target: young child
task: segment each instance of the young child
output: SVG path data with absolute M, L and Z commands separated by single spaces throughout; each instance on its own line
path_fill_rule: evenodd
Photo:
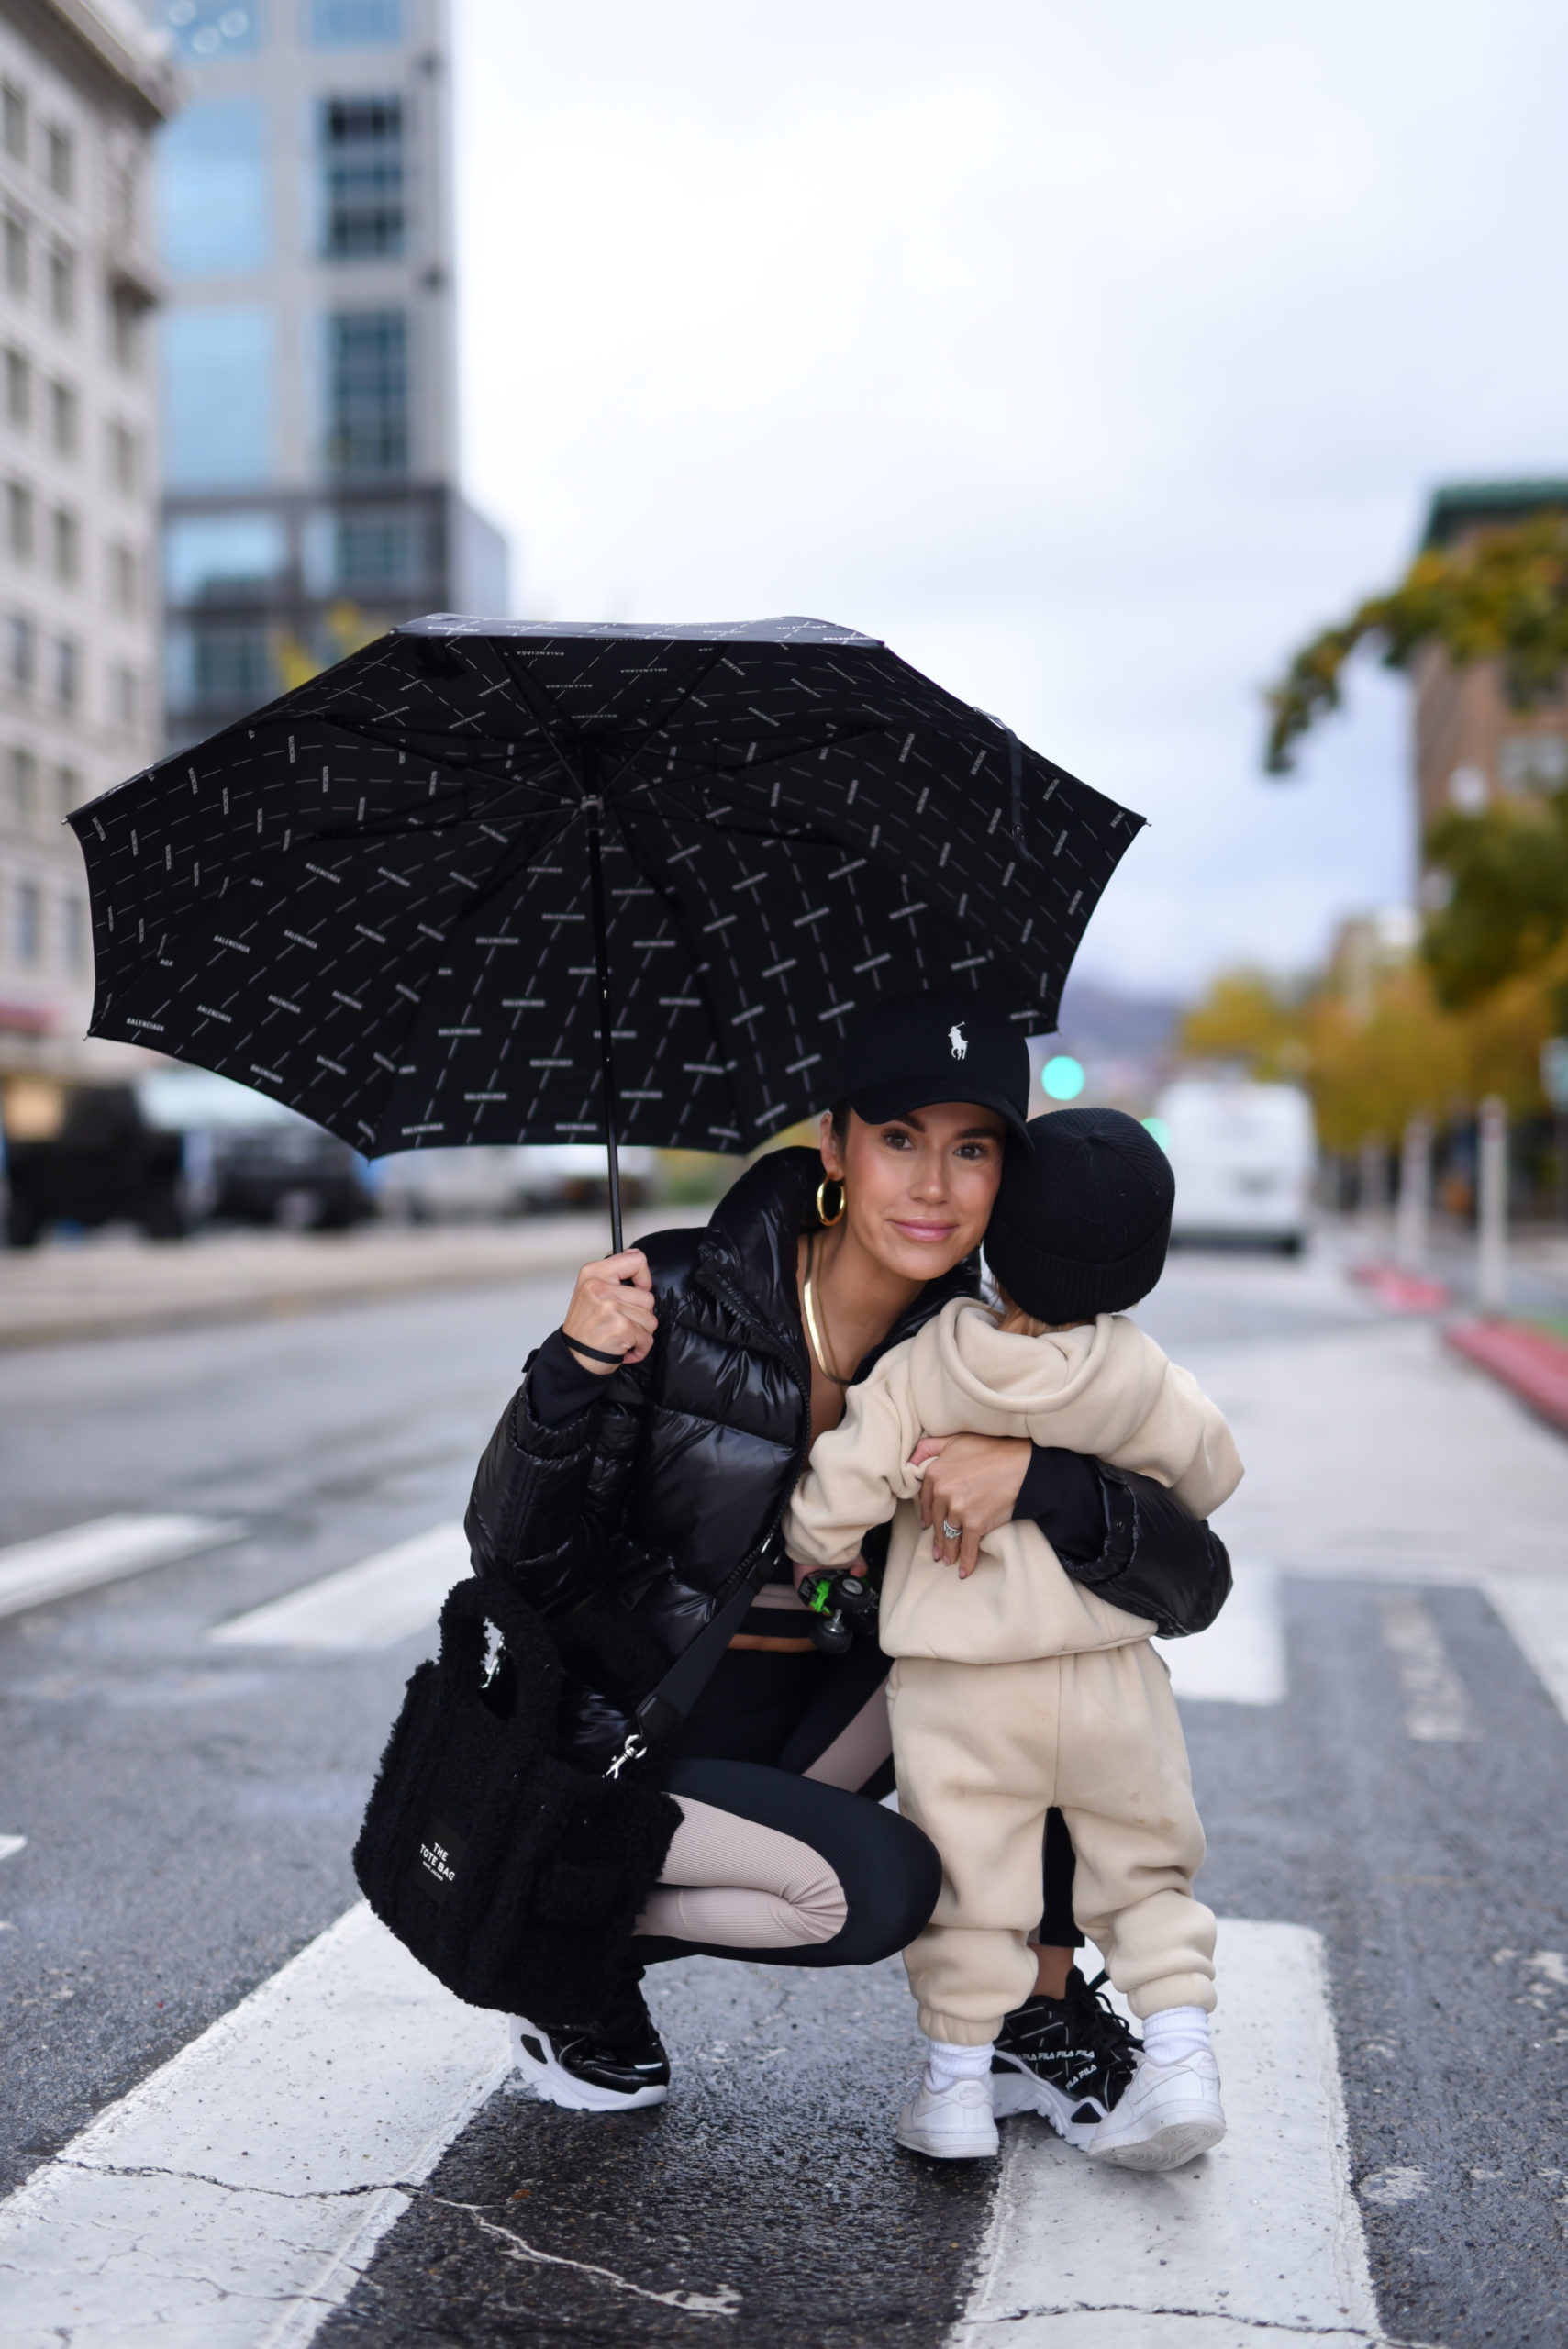
M 995 2114 L 1034 2108 L 1095 2158 L 1134 2168 L 1171 2168 L 1219 2143 L 1225 2127 L 1209 2035 L 1216 1922 L 1191 1889 L 1205 1847 L 1168 1669 L 1148 1643 L 1153 1626 L 1069 1577 L 1036 1524 L 1015 1521 L 984 1539 L 973 1575 L 963 1580 L 929 1548 L 915 1502 L 921 1473 L 907 1464 L 920 1437 L 965 1431 L 1028 1438 L 1153 1476 L 1205 1518 L 1234 1491 L 1242 1469 L 1226 1424 L 1196 1384 L 1123 1313 L 1153 1287 L 1165 1261 L 1174 1189 L 1169 1163 L 1149 1132 L 1122 1113 L 1084 1108 L 1031 1121 L 1032 1152 L 1010 1147 L 984 1246 L 1003 1309 L 957 1299 L 851 1389 L 843 1421 L 817 1442 L 784 1529 L 791 1557 L 819 1568 L 849 1564 L 871 1525 L 893 1519 L 881 1610 L 900 1807 L 936 1843 L 944 1874 L 933 1919 L 905 1955 L 929 2049 L 926 2072 L 897 2131 L 902 2145 L 946 2159 L 995 2154 Z M 1085 2124 L 1067 2098 L 1020 2065 L 992 2062 L 999 2026 L 1034 1990 L 1046 1812 L 1061 1807 L 1076 1853 L 1074 1911 L 1145 2030 L 1136 2072 L 1111 2110 Z

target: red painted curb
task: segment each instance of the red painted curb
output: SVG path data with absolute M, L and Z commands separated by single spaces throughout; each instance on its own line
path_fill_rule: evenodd
M 1406 1312 L 1433 1312 L 1442 1309 L 1449 1302 L 1449 1291 L 1443 1285 L 1429 1278 L 1390 1264 L 1375 1262 L 1363 1262 L 1351 1266 L 1351 1277 L 1390 1309 Z
M 1481 1367 L 1557 1426 L 1568 1431 L 1568 1345 L 1548 1333 L 1526 1324 L 1500 1320 L 1455 1323 L 1444 1332 L 1446 1342 L 1458 1353 Z

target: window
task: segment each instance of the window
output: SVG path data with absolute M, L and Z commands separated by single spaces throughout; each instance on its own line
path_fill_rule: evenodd
M 79 647 L 72 640 L 62 638 L 55 640 L 53 664 L 54 696 L 57 707 L 63 711 L 74 710 L 80 698 L 81 662 Z
M 42 939 L 42 908 L 41 893 L 38 885 L 30 881 L 21 881 L 17 885 L 15 896 L 17 961 L 25 965 L 36 964 L 41 959 Z
M 222 306 L 170 310 L 161 318 L 165 479 L 172 489 L 202 489 L 266 482 L 272 473 L 276 328 L 272 311 L 261 306 Z
M 139 445 L 136 434 L 120 422 L 111 422 L 106 429 L 106 458 L 109 478 L 117 489 L 127 494 L 134 494 L 137 488 L 139 472 Z
M 110 346 L 116 363 L 123 373 L 133 374 L 140 371 L 142 352 L 142 331 L 144 306 L 139 299 L 123 289 L 117 289 L 110 296 L 108 309 Z
M 50 384 L 50 429 L 53 447 L 60 454 L 75 455 L 79 444 L 79 400 L 75 390 L 65 382 L 56 381 Z
M 61 819 L 66 818 L 79 803 L 82 794 L 80 774 L 70 765 L 55 768 L 55 790 L 58 813 Z
M 8 422 L 23 429 L 30 423 L 32 379 L 30 363 L 26 355 L 13 348 L 5 351 L 6 401 Z
M 159 140 L 157 186 L 160 255 L 171 276 L 183 279 L 252 273 L 268 267 L 272 251 L 269 123 L 264 102 L 253 96 L 200 100 L 173 119 Z
M 13 821 L 19 830 L 33 829 L 38 811 L 37 758 L 30 749 L 17 747 L 11 751 L 7 759 L 9 811 Z
M 3 223 L 4 269 L 6 286 L 13 294 L 25 296 L 28 288 L 28 224 L 17 214 L 6 212 Z
M 76 313 L 76 272 L 74 255 L 61 248 L 55 248 L 50 252 L 49 263 L 49 293 L 50 315 L 55 326 L 68 329 L 74 325 Z
M 1568 781 L 1568 738 L 1557 731 L 1505 735 L 1498 752 L 1498 772 L 1502 789 L 1509 797 L 1528 797 L 1556 792 Z
M 281 575 L 287 563 L 287 536 L 282 518 L 276 515 L 261 512 L 178 518 L 167 524 L 164 544 L 165 591 L 172 605 L 183 606 L 205 600 L 224 601 L 258 596 Z
M 409 454 L 406 317 L 398 310 L 335 313 L 328 320 L 328 461 L 334 472 L 350 477 L 406 472 Z
M 138 567 L 134 551 L 122 544 L 113 544 L 108 551 L 109 596 L 116 609 L 126 616 L 134 615 L 138 607 Z
M 252 706 L 267 697 L 272 689 L 267 639 L 263 630 L 246 629 L 198 629 L 194 637 L 194 697 L 197 702 Z
M 35 532 L 34 525 L 35 503 L 32 490 L 24 484 L 13 482 L 6 484 L 5 498 L 6 542 L 8 551 L 17 561 L 29 561 L 34 553 Z
M 28 142 L 28 107 L 25 94 L 12 83 L 0 83 L 0 142 L 7 154 L 18 161 L 26 161 Z
M 78 896 L 69 896 L 61 902 L 63 923 L 63 954 L 67 969 L 79 974 L 88 969 L 89 949 L 87 910 L 83 901 Z
M 361 259 L 397 255 L 403 251 L 405 234 L 402 100 L 395 95 L 384 97 L 328 98 L 322 105 L 322 126 L 326 182 L 325 251 L 330 259 Z
M 81 569 L 81 532 L 77 516 L 68 509 L 56 508 L 52 516 L 52 549 L 54 572 L 58 579 L 68 584 L 78 580 Z
M 6 623 L 7 669 L 10 681 L 14 687 L 25 692 L 31 688 L 36 672 L 36 631 L 30 620 L 13 616 Z
M 44 162 L 44 175 L 57 195 L 63 195 L 69 202 L 74 173 L 72 167 L 75 160 L 72 152 L 70 131 L 63 129 L 58 122 L 50 122 L 49 128 L 49 150 Z
M 136 721 L 137 688 L 135 674 L 123 664 L 115 664 L 110 671 L 109 685 L 112 718 L 117 725 L 127 730 L 133 729 Z
M 258 45 L 257 0 L 249 0 L 249 5 L 235 5 L 235 0 L 168 0 L 162 13 L 178 54 L 200 61 L 255 53 Z
M 404 16 L 402 0 L 305 0 L 307 39 L 317 48 L 395 45 L 404 38 Z

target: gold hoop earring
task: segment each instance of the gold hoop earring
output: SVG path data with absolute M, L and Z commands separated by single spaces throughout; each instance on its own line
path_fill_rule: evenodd
M 844 1184 L 840 1178 L 826 1177 L 817 1189 L 816 1202 L 819 1223 L 822 1228 L 833 1228 L 843 1217 L 847 1208 L 847 1197 Z M 826 1210 L 824 1196 L 831 1182 L 839 1191 L 839 1207 L 836 1214 L 829 1216 Z

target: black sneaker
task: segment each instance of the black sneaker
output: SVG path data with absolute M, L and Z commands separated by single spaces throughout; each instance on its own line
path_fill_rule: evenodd
M 1069 1973 L 1066 1996 L 1059 2000 L 1039 1993 L 1007 2016 L 996 2041 L 993 2065 L 994 2110 L 998 2119 L 1027 2111 L 1038 2112 L 1069 2143 L 1084 2146 L 1123 2093 L 1133 2074 L 1141 2043 L 1103 1995 L 1104 1971 L 1088 1983 L 1075 1965 Z
M 562 2108 L 591 2111 L 628 2110 L 656 2105 L 667 2098 L 671 2074 L 668 2057 L 639 1987 L 632 1984 L 611 2014 L 599 2023 L 541 2027 L 521 2017 L 510 2020 L 511 2046 L 518 2071 L 534 2085 L 538 2098 Z

